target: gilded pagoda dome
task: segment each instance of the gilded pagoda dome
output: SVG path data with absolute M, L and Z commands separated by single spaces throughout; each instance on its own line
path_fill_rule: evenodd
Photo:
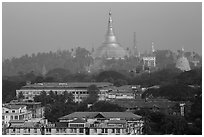
M 126 56 L 128 55 L 127 51 L 118 43 L 115 35 L 114 36 L 113 26 L 113 22 L 111 16 L 111 12 L 109 12 L 109 13 L 108 30 L 106 35 L 105 36 L 105 40 L 99 48 L 93 53 L 93 57 L 96 58 L 100 58 L 113 59 L 111 58 L 119 59 L 121 58 L 122 59 Z

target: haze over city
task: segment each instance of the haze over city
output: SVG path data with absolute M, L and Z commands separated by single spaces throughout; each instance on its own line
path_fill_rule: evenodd
M 98 48 L 104 40 L 107 29 L 108 15 L 109 10 L 111 9 L 115 34 L 117 37 L 119 43 L 124 47 L 133 47 L 133 33 L 136 32 L 136 35 L 138 50 L 142 52 L 146 50 L 151 51 L 151 42 L 154 41 L 155 45 L 155 49 L 169 49 L 175 51 L 184 47 L 186 51 L 195 51 L 201 55 L 202 47 L 202 3 L 140 3 L 134 2 L 136 3 L 3 3 L 3 15 L 2 19 L 3 27 L 2 40 L 3 38 L 2 46 L 3 58 L 19 57 L 25 54 L 31 55 L 33 53 L 54 51 L 74 48 L 80 46 L 89 49 L 93 48 Z

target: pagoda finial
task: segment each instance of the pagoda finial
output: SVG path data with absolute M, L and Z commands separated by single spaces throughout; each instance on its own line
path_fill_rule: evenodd
M 111 8 L 109 11 L 109 16 L 111 16 Z
M 116 37 L 115 37 L 113 29 L 113 21 L 111 16 L 112 14 L 110 9 L 109 14 L 108 27 L 107 33 L 105 37 L 106 37 L 105 43 L 117 43 Z
M 114 27 L 112 25 L 112 17 L 111 16 L 112 14 L 110 9 L 109 14 L 109 28 L 110 28 Z
M 154 46 L 154 42 L 152 40 L 152 53 L 156 52 L 155 51 Z

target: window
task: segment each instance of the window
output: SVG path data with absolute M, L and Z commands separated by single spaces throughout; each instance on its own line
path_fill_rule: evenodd
M 34 128 L 34 133 L 37 133 L 37 128 Z
M 51 132 L 51 128 L 46 128 L 46 132 Z
M 104 127 L 103 129 L 102 127 L 102 132 L 100 133 L 104 133 L 105 131 Z
M 80 128 L 79 131 L 79 133 L 84 133 L 84 129 L 82 128 Z
M 20 128 L 18 128 L 16 129 L 17 133 L 20 133 Z
M 13 120 L 13 116 L 11 116 L 11 120 Z
M 116 132 L 117 134 L 120 133 L 120 129 L 116 129 Z
M 112 133 L 115 133 L 115 129 L 112 129 Z
M 77 129 L 73 129 L 73 132 L 76 133 L 77 133 Z
M 64 128 L 63 127 L 62 132 L 66 133 L 66 128 Z
M 73 133 L 73 129 L 70 129 L 70 133 Z
M 7 113 L 9 113 L 9 111 L 4 112 Z
M 15 120 L 19 119 L 18 118 L 18 116 L 15 116 Z
M 56 132 L 57 133 L 59 133 L 59 129 L 57 127 Z
M 24 132 L 25 133 L 27 133 L 27 129 L 25 127 Z
M 106 127 L 105 132 L 106 133 L 108 133 L 108 129 Z
M 4 118 L 6 117 L 2 116 L 2 120 L 4 120 Z
M 15 128 L 13 128 L 13 132 L 15 132 Z
M 95 128 L 94 127 L 94 132 L 97 133 L 97 129 Z
M 80 127 L 84 127 L 84 124 L 70 124 L 70 127 L 75 127 L 76 128 Z
M 12 110 L 12 113 L 15 113 L 15 110 Z

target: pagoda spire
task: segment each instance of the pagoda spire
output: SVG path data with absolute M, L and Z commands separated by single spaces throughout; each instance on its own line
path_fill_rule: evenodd
M 105 37 L 105 43 L 117 43 L 116 37 L 113 30 L 113 23 L 111 10 L 110 9 L 109 13 L 108 28 L 107 33 Z

